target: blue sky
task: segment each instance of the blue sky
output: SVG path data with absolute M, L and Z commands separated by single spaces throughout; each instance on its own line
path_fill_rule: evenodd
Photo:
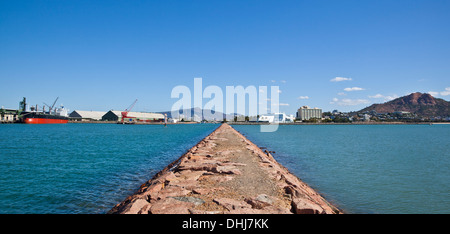
M 450 6 L 450 1 L 415 1 L 411 0 L 349 1 L 249 1 L 196 1 L 10 1 L 0 0 L 0 105 L 9 108 L 17 108 L 22 97 L 27 97 L 30 104 L 52 103 L 56 96 L 68 109 L 95 110 L 126 109 L 135 99 L 139 100 L 134 110 L 145 111 L 168 111 L 177 100 L 170 98 L 171 90 L 178 85 L 185 85 L 193 89 L 194 77 L 203 77 L 203 86 L 214 85 L 221 87 L 243 85 L 265 86 L 278 85 L 280 89 L 281 111 L 292 114 L 302 105 L 322 108 L 326 111 L 337 109 L 343 111 L 359 110 L 373 103 L 379 103 L 414 92 L 431 92 L 434 96 L 450 100 Z

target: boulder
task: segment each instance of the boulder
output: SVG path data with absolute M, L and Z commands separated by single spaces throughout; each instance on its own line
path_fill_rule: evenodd
M 233 199 L 227 198 L 216 198 L 212 201 L 224 207 L 228 210 L 230 211 L 233 210 L 247 208 L 251 208 L 251 205 L 243 201 L 238 201 Z
M 190 214 L 189 209 L 192 209 L 195 205 L 194 203 L 181 201 L 172 198 L 168 198 L 156 202 L 153 204 L 149 210 L 150 215 L 151 214 Z
M 324 213 L 324 211 L 322 207 L 315 203 L 306 199 L 300 198 L 294 198 L 292 201 L 292 211 L 296 214 L 320 214 Z

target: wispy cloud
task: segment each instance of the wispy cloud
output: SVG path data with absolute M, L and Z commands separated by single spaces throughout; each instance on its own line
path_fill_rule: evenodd
M 440 95 L 441 96 L 446 96 L 450 95 L 450 87 L 446 87 L 444 91 L 439 92 L 433 91 L 429 91 L 428 93 L 433 96 L 435 96 L 435 97 Z
M 296 99 L 309 99 L 309 96 L 300 96 Z
M 336 93 L 340 96 L 346 96 L 347 94 L 343 92 Z
M 439 92 L 431 91 L 429 91 L 428 94 L 433 95 L 431 96 L 435 97 L 439 96 Z
M 450 95 L 450 87 L 448 87 L 444 89 L 446 90 L 441 92 L 440 93 L 441 96 L 446 96 Z
M 353 80 L 351 79 L 353 78 L 340 77 L 336 77 L 332 79 L 329 81 L 334 82 L 349 81 Z
M 369 100 L 365 99 L 343 99 L 333 98 L 332 102 L 329 103 L 332 104 L 336 104 L 340 106 L 352 106 L 364 104 L 369 104 L 370 102 Z
M 382 98 L 385 96 L 381 94 L 377 94 L 372 96 L 369 95 L 368 97 L 371 98 Z
M 346 88 L 343 90 L 348 92 L 353 91 L 357 91 L 366 90 L 364 88 L 356 87 L 350 87 L 352 88 L 348 87 L 350 88 Z
M 394 99 L 398 98 L 398 94 L 397 96 L 396 94 L 388 96 L 380 94 L 375 94 L 377 95 L 370 95 L 367 97 L 374 99 L 384 99 L 384 101 L 390 101 Z

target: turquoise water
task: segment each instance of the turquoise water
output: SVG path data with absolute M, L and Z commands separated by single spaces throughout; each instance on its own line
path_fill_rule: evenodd
M 179 157 L 195 144 L 214 130 L 218 125 L 209 124 L 183 125 L 170 125 L 166 128 L 161 125 L 84 124 L 38 125 L 5 124 L 0 126 L 0 213 L 56 213 L 61 214 L 72 213 L 105 213 L 139 188 L 140 185 L 149 179 L 157 172 Z
M 405 213 L 409 214 L 418 213 L 450 213 L 450 125 L 311 125 L 279 126 L 278 132 L 270 133 L 259 133 L 259 126 L 241 125 L 232 126 L 260 147 L 266 147 L 270 150 L 275 151 L 274 158 L 303 180 L 322 194 L 330 201 L 349 213 Z
M 73 124 L 57 125 L 15 125 L 0 125 L 0 213 L 104 213 L 131 194 L 156 173 L 214 130 L 218 125 L 207 124 L 185 125 L 171 125 L 165 128 L 160 125 Z M 450 125 L 310 125 L 280 126 L 278 131 L 273 133 L 259 133 L 259 126 L 235 125 L 234 127 L 255 143 L 275 152 L 274 157 L 291 171 L 321 193 L 330 201 L 350 213 L 450 213 Z

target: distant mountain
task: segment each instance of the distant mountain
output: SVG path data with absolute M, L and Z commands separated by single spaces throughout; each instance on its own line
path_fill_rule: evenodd
M 195 107 L 197 108 L 193 108 L 180 110 L 172 116 L 172 112 L 171 111 L 159 112 L 157 113 L 166 114 L 167 114 L 168 118 L 173 118 L 177 119 L 180 118 L 180 113 L 185 112 L 183 113 L 190 113 L 190 115 L 193 119 L 195 115 L 196 117 L 196 113 L 204 113 L 201 111 L 211 111 L 211 113 L 215 116 L 223 116 L 223 118 L 228 120 L 232 120 L 234 119 L 234 115 L 241 115 L 239 114 L 225 114 L 221 112 L 217 112 L 217 114 L 213 109 L 212 111 L 208 109 L 202 110 L 201 108 Z M 213 117 L 209 116 L 202 116 L 202 120 L 207 120 L 209 121 L 214 120 Z M 184 115 L 186 118 L 186 114 Z M 200 118 L 200 116 L 197 117 Z
M 359 111 L 359 113 L 374 111 L 378 113 L 390 113 L 398 111 L 404 111 L 408 112 L 413 113 L 421 117 L 435 117 L 439 116 L 444 117 L 450 117 L 450 102 L 444 100 L 439 98 L 435 98 L 427 93 L 423 93 L 417 92 L 409 95 L 398 98 L 385 103 L 379 104 L 374 104 Z

